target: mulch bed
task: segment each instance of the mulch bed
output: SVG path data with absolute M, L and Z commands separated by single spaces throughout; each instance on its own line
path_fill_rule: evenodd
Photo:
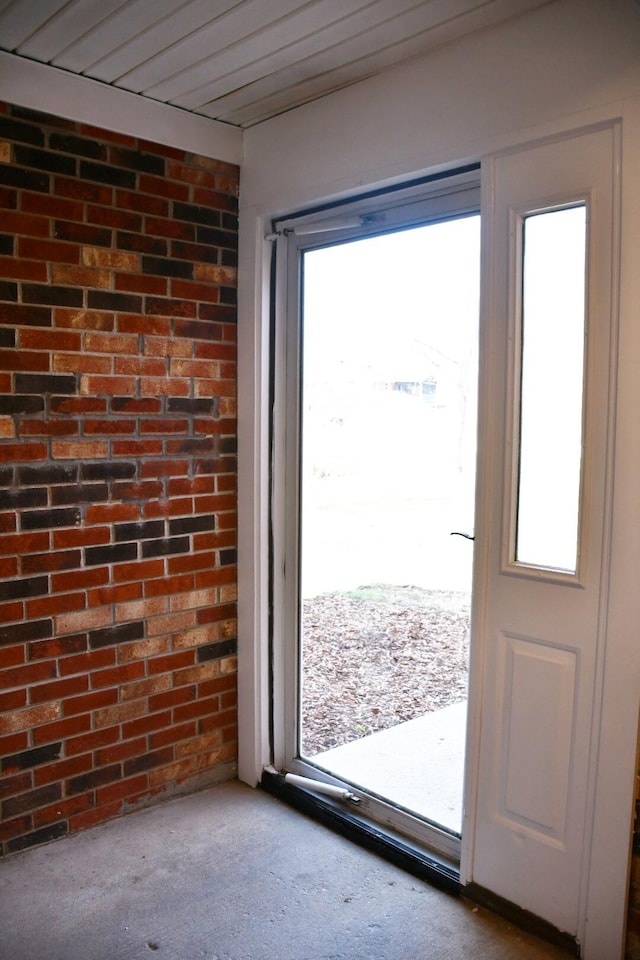
M 303 601 L 302 754 L 311 757 L 318 753 L 466 699 L 468 671 L 469 603 L 467 594 L 430 590 L 409 586 L 372 585 L 347 593 L 326 594 Z

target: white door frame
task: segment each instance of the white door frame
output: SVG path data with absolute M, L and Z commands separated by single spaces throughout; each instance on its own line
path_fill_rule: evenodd
M 611 588 L 604 616 L 607 624 L 608 644 L 602 670 L 601 712 L 604 721 L 597 732 L 597 763 L 592 770 L 594 802 L 590 843 L 589 883 L 585 896 L 585 929 L 582 955 L 589 960 L 623 956 L 631 831 L 633 820 L 639 694 L 637 642 L 631 643 L 640 621 L 640 594 L 636 583 L 640 560 L 638 517 L 629 511 L 640 507 L 637 479 L 640 450 L 637 432 L 637 411 L 640 407 L 637 365 L 640 349 L 637 333 L 637 298 L 640 292 L 635 265 L 622 258 L 621 349 L 619 369 L 619 395 L 611 560 Z M 241 275 L 239 313 L 239 442 L 240 487 L 239 706 L 240 721 L 239 778 L 252 785 L 258 784 L 264 765 L 270 761 L 269 744 L 268 585 L 269 542 L 268 489 L 269 439 L 269 296 L 271 244 L 263 240 L 271 228 L 272 213 L 255 208 L 245 212 L 241 230 Z M 634 145 L 640 138 L 640 111 L 628 110 L 629 138 L 623 141 L 623 167 L 629 174 L 623 182 L 622 244 L 636 251 L 638 242 L 636 224 L 640 206 L 640 185 L 634 173 L 640 159 Z

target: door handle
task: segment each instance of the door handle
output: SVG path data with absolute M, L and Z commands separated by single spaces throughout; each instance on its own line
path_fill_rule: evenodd
M 452 536 L 460 536 L 466 539 L 473 541 L 475 540 L 475 536 L 467 532 L 457 531 L 453 531 L 449 534 Z

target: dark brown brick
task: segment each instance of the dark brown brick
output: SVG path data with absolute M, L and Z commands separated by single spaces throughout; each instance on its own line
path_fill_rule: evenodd
M 58 759 L 61 756 L 62 746 L 61 740 L 38 748 L 27 750 L 8 756 L 2 758 L 1 767 L 3 773 L 14 772 L 12 771 L 23 770 Z
M 62 795 L 61 783 L 54 783 L 5 800 L 2 802 L 2 812 L 3 818 L 8 818 L 22 814 L 60 799 Z

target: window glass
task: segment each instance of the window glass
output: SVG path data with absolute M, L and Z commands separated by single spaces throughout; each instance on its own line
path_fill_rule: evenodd
M 585 288 L 586 206 L 580 205 L 527 216 L 523 224 L 522 302 L 519 463 L 515 560 L 519 563 L 575 573 L 577 565 L 582 444 Z

